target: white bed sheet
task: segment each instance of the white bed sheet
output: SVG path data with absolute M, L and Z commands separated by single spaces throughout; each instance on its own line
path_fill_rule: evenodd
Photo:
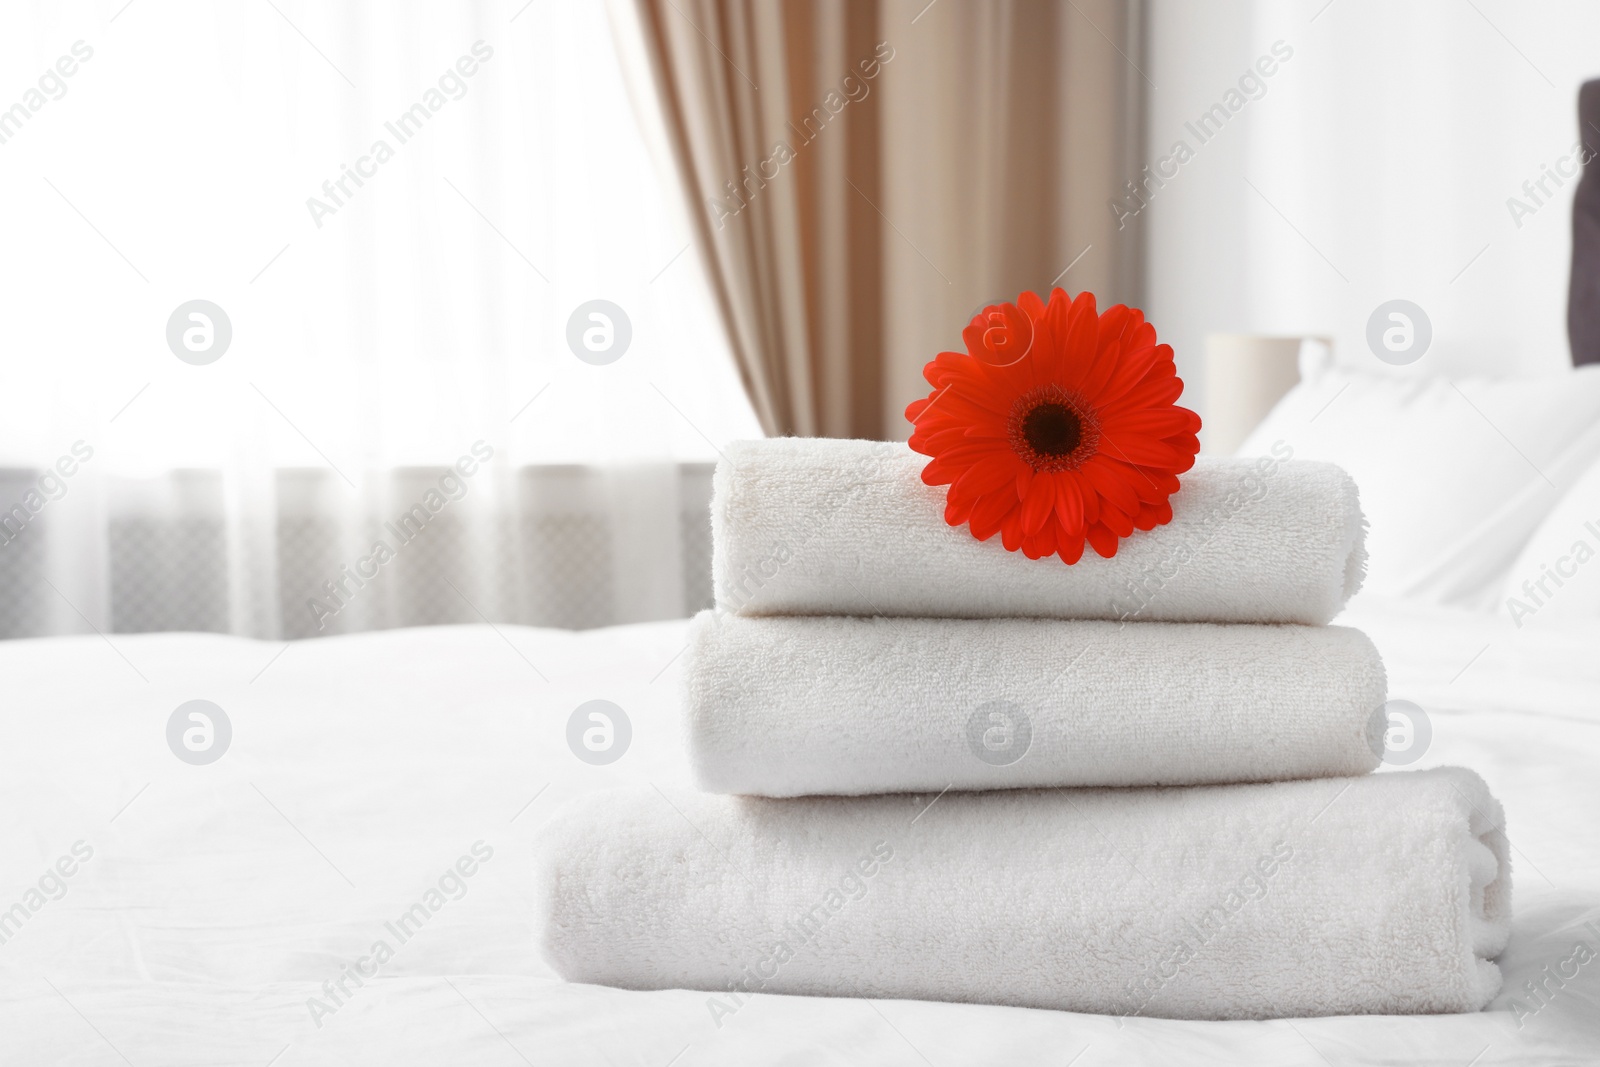
M 1349 1063 L 1600 1063 L 1600 957 L 1581 966 L 1531 1017 L 1504 1010 L 1525 982 L 1569 959 L 1578 940 L 1600 951 L 1600 625 L 1509 631 L 1481 616 L 1362 602 L 1341 620 L 1367 628 L 1387 656 L 1392 693 L 1427 709 L 1435 737 L 1420 766 L 1455 762 L 1478 768 L 1505 804 L 1513 847 L 1516 929 L 1502 964 L 1509 980 L 1495 1011 L 1466 1016 L 1329 1018 L 1239 1024 L 1130 1020 L 998 1007 L 759 996 L 717 1027 L 701 992 L 634 993 L 560 983 L 533 951 L 528 893 L 530 836 L 554 807 L 576 792 L 632 782 L 686 780 L 675 723 L 682 622 L 578 633 L 481 626 L 395 631 L 277 645 L 209 635 L 86 637 L 0 643 L 4 738 L 0 745 L 0 911 L 8 907 L 78 840 L 95 853 L 0 949 L 0 1064 L 519 1064 L 910 1064 Z M 452 900 L 318 1026 L 306 1001 L 386 933 L 386 927 L 480 839 L 495 851 Z M 634 728 L 631 750 L 610 767 L 581 764 L 565 746 L 565 722 L 577 704 L 600 697 L 624 707 Z M 224 707 L 235 729 L 230 751 L 211 766 L 186 766 L 167 749 L 164 724 L 177 704 L 201 697 Z

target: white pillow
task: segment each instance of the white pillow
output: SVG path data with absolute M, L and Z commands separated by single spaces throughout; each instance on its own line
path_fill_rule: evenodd
M 1356 374 L 1334 368 L 1327 344 L 1308 341 L 1301 347 L 1301 381 L 1275 407 L 1238 450 L 1242 456 L 1267 454 L 1279 440 L 1291 446 L 1295 457 L 1337 462 L 1355 478 L 1368 522 L 1368 574 L 1362 590 L 1375 595 L 1488 607 L 1500 597 L 1505 576 L 1535 529 L 1600 452 L 1600 366 L 1526 378 L 1449 380 L 1408 371 L 1394 374 Z
M 1583 473 L 1538 526 L 1508 571 L 1497 609 L 1519 628 L 1577 618 L 1600 619 L 1600 526 L 1600 461 L 1595 462 Z

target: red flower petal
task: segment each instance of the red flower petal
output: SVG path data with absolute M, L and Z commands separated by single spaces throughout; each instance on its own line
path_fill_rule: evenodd
M 1110 417 L 1102 425 L 1102 431 L 1116 436 L 1135 435 L 1163 438 L 1182 435 L 1190 431 L 1192 413 L 1178 407 L 1136 409 Z
M 1199 450 L 1198 437 L 1192 433 L 1166 438 L 1165 444 L 1177 451 L 1183 458 L 1180 465 L 1173 468 L 1179 472 L 1187 471 L 1192 468 L 1194 459 Z
M 1056 485 L 1055 514 L 1062 530 L 1068 534 L 1076 534 L 1081 532 L 1085 524 L 1084 518 L 1085 506 L 1075 473 L 1068 472 L 1056 476 Z
M 1041 529 L 1054 507 L 1055 491 L 1053 475 L 1047 472 L 1036 472 L 1035 476 L 1027 497 L 1023 500 L 1021 517 L 1023 530 L 1026 536 L 1034 536 Z
M 1087 463 L 1080 471 L 1095 489 L 1096 493 L 1110 505 L 1129 513 L 1137 510 L 1140 502 L 1139 496 L 1129 481 L 1129 475 L 1138 476 L 1136 470 L 1100 455 Z
M 980 460 L 969 467 L 949 486 L 948 499 L 956 501 L 971 499 L 975 501 L 979 497 L 997 490 L 1013 481 L 1013 472 L 1010 463 L 1002 456 L 993 456 Z
M 1087 540 L 1097 553 L 1103 558 L 1111 558 L 1115 553 L 1118 541 L 1118 537 L 1104 526 L 1099 524 L 1090 528 L 1087 534 Z
M 1170 368 L 1171 364 L 1158 364 L 1156 369 L 1135 387 L 1103 408 L 1107 415 L 1124 413 L 1133 411 L 1178 413 L 1198 419 L 1192 411 L 1171 405 L 1182 395 L 1183 382 L 1173 374 L 1161 375 L 1157 372 L 1162 365 Z
M 1077 535 L 1063 541 L 1058 539 L 1057 550 L 1063 562 L 1069 565 L 1075 564 L 1081 559 L 1086 542 L 1084 535 Z
M 1035 319 L 1023 309 L 1011 304 L 1001 304 L 987 307 L 975 317 L 963 331 L 963 339 L 970 355 L 978 362 L 997 367 L 1011 366 L 1025 358 L 1034 341 Z
M 1066 334 L 1063 345 L 1067 373 L 1063 374 L 1064 382 L 1070 388 L 1076 386 L 1082 378 L 1081 368 L 1091 360 L 1097 352 L 1098 318 L 1093 294 L 1086 291 L 1081 293 L 1072 301 Z
M 1054 526 L 1045 526 L 1033 535 L 1024 537 L 1022 544 L 1022 550 L 1029 558 L 1036 559 L 1048 556 L 1055 552 L 1057 547 Z
M 1062 289 L 1056 288 L 1052 290 L 1041 321 L 1041 326 L 1045 334 L 1049 351 L 1053 352 L 1063 346 L 1067 339 L 1072 300 Z
M 1018 501 L 1025 499 L 1031 486 L 1034 475 L 1033 469 L 1022 463 L 1018 463 L 1016 475 L 1016 488 Z
M 1098 399 L 1102 406 L 1107 406 L 1140 383 L 1159 361 L 1156 346 L 1148 346 L 1126 352 L 1108 380 L 1098 392 Z M 1140 328 L 1148 328 L 1148 323 Z
M 1119 304 L 1097 313 L 1094 295 L 1053 289 L 1048 297 L 1024 292 L 1015 303 L 986 306 L 962 331 L 966 352 L 940 352 L 922 371 L 933 392 L 905 407 L 913 428 L 909 446 L 930 458 L 921 475 L 928 485 L 946 485 L 945 520 L 952 525 L 966 524 L 979 540 L 1000 533 L 1003 547 L 1036 558 L 1056 553 L 1068 564 L 1079 562 L 1087 544 L 1102 556 L 1114 555 L 1119 539 L 1171 520 L 1170 498 L 1198 450 L 1199 417 L 1176 404 L 1184 386 L 1175 371 L 1171 346 L 1157 343 L 1156 332 L 1139 310 Z
M 1002 543 L 1006 550 L 1014 552 L 1020 549 L 1023 538 L 1020 519 L 1020 508 L 1010 510 L 1002 521 L 1001 530 Z
M 1136 434 L 1121 434 L 1114 438 L 1109 434 L 1104 434 L 1101 441 L 1111 455 L 1133 464 L 1167 469 L 1179 467 L 1186 459 L 1178 448 L 1159 441 L 1149 439 Z
M 1135 526 L 1142 530 L 1152 529 L 1157 525 L 1162 525 L 1171 521 L 1172 513 L 1170 502 L 1164 502 L 1157 504 L 1146 504 L 1141 509 L 1139 515 L 1135 517 Z
M 1114 508 L 1108 508 L 1102 511 L 1101 521 L 1095 525 L 1103 527 L 1117 537 L 1128 537 L 1136 527 L 1136 523 L 1131 515 Z
M 1003 493 L 995 493 L 980 499 L 973 509 L 969 525 L 975 537 L 981 540 L 987 540 L 1000 530 L 1003 520 L 1016 506 L 1015 500 Z

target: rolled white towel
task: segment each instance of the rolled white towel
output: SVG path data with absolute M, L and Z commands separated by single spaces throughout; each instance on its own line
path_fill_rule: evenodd
M 923 485 L 919 474 L 928 460 L 902 444 L 830 439 L 783 438 L 731 443 L 717 467 L 713 494 L 714 584 L 718 606 L 747 614 L 833 614 L 962 617 L 1028 616 L 1179 621 L 1327 623 L 1359 587 L 1364 571 L 1364 525 L 1354 483 L 1339 467 L 1275 455 L 1256 460 L 1199 460 L 1171 499 L 1173 521 L 1122 540 L 1115 556 L 1105 560 L 1090 550 L 1071 567 L 1055 557 L 1033 560 L 944 522 L 945 488 Z
M 1062 786 L 1184 785 L 1364 774 L 1378 766 L 1387 725 L 1385 672 L 1379 654 L 1365 634 L 1343 627 L 1114 622 L 1093 620 L 798 617 L 752 618 L 706 611 L 694 620 L 684 662 L 687 747 L 699 787 L 710 792 L 786 796 Z
M 707 989 L 706 1010 L 719 1026 L 755 992 L 981 1002 L 1099 1013 L 1225 1019 L 1365 1013 L 1436 1013 L 1480 1010 L 1501 986 L 1497 957 L 1510 931 L 1510 871 L 1501 808 L 1475 773 L 1451 768 L 1340 779 L 1170 789 L 1013 791 L 776 800 L 644 788 L 580 796 L 554 815 L 536 840 L 536 928 L 548 963 L 567 980 L 637 989 Z

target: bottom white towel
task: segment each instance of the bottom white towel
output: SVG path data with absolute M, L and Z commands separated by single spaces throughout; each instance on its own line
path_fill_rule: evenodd
M 542 946 L 549 963 L 567 980 L 637 989 L 706 989 L 706 1009 L 719 1026 L 756 992 L 982 1002 L 1100 1013 L 1204 1019 L 1481 1010 L 1500 988 L 1497 957 L 1510 933 L 1510 870 L 1501 807 L 1471 771 L 1450 768 L 1342 779 L 1183 788 L 1016 791 L 777 800 L 645 788 L 587 795 L 567 804 L 541 832 L 535 871 Z

